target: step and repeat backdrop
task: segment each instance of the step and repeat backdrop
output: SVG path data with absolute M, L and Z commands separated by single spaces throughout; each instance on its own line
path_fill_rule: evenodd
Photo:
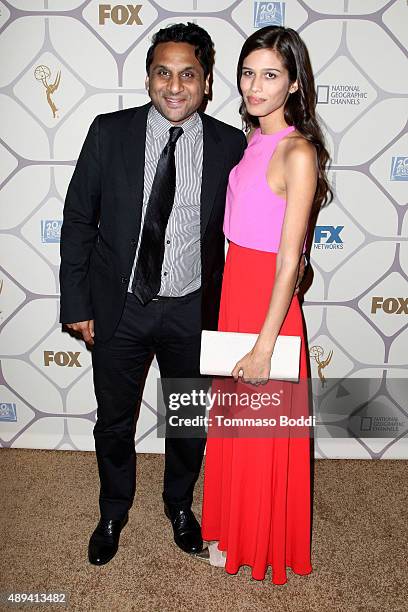
M 305 297 L 304 310 L 307 325 L 315 404 L 346 404 L 361 425 L 350 439 L 330 435 L 314 440 L 317 458 L 408 458 L 408 420 L 407 399 L 392 382 L 407 378 L 408 348 L 408 138 L 406 130 L 408 87 L 408 8 L 406 0 L 288 0 L 284 3 L 249 0 L 144 0 L 139 4 L 106 3 L 96 0 L 1 0 L 0 5 L 0 202 L 1 218 L 0 321 L 1 325 L 0 446 L 13 447 L 92 450 L 96 405 L 93 390 L 90 354 L 83 343 L 62 332 L 59 322 L 59 245 L 64 197 L 81 146 L 94 115 L 146 103 L 144 60 L 153 32 L 170 23 L 193 21 L 209 30 L 217 48 L 212 100 L 206 112 L 240 128 L 235 77 L 236 60 L 245 38 L 259 28 L 273 24 L 295 27 L 308 45 L 316 78 L 318 111 L 323 121 L 332 158 L 331 178 L 336 198 L 318 217 L 311 250 L 314 280 Z M 164 443 L 156 437 L 157 365 L 154 361 L 148 374 L 136 439 L 138 451 L 163 452 Z M 367 414 L 345 382 L 356 377 L 370 383 L 369 396 L 388 410 Z

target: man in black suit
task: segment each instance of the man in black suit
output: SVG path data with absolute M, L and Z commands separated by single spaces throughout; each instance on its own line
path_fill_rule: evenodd
M 93 346 L 92 355 L 95 391 L 98 405 L 94 434 L 100 480 L 100 522 L 89 540 L 89 562 L 98 565 L 106 563 L 116 554 L 121 530 L 126 523 L 135 492 L 136 462 L 134 435 L 144 378 L 152 356 L 156 355 L 162 378 L 198 378 L 201 329 L 216 329 L 224 261 L 224 237 L 222 229 L 227 183 L 230 170 L 242 157 L 247 142 L 242 132 L 198 111 L 209 89 L 214 57 L 213 43 L 207 32 L 195 24 L 175 25 L 158 31 L 146 57 L 146 84 L 151 100 L 148 105 L 97 116 L 91 125 L 67 192 L 61 236 L 61 322 Z M 163 497 L 166 514 L 172 523 L 175 542 L 184 551 L 194 553 L 202 549 L 201 529 L 191 509 L 194 486 L 200 472 L 205 439 L 167 438 Z

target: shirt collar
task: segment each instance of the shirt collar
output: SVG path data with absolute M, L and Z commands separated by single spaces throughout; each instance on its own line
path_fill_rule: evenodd
M 158 139 L 165 135 L 168 136 L 169 128 L 174 127 L 172 123 L 159 113 L 159 111 L 152 105 L 149 111 L 147 120 L 148 126 L 152 131 L 154 138 Z M 194 141 L 196 137 L 202 129 L 202 121 L 197 111 L 186 121 L 179 126 L 183 128 L 183 135 L 185 134 L 190 140 Z

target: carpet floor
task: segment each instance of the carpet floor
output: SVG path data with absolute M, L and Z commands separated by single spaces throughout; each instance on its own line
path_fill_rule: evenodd
M 173 543 L 171 527 L 163 512 L 161 501 L 163 455 L 139 455 L 137 493 L 128 524 L 122 532 L 119 552 L 110 563 L 102 567 L 91 566 L 87 560 L 87 542 L 98 520 L 98 480 L 95 454 L 83 452 L 0 449 L 1 521 L 0 592 L 67 592 L 68 606 L 18 606 L 13 608 L 35 610 L 54 609 L 79 611 L 202 612 L 258 612 L 266 610 L 289 612 L 402 612 L 408 611 L 407 512 L 408 504 L 407 461 L 319 460 L 315 462 L 313 537 L 312 554 L 313 574 L 301 577 L 288 570 L 288 584 L 276 587 L 271 583 L 270 570 L 263 582 L 251 580 L 249 567 L 242 568 L 236 576 L 227 575 L 222 569 L 211 567 L 182 553 Z M 202 477 L 196 488 L 195 512 L 200 513 Z M 11 610 L 3 604 L 0 609 Z

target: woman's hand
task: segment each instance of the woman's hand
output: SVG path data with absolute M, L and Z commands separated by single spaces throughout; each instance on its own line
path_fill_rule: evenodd
M 272 351 L 261 351 L 256 346 L 240 360 L 239 360 L 231 373 L 236 383 L 240 377 L 243 382 L 256 385 L 265 384 L 268 382 L 270 372 Z

